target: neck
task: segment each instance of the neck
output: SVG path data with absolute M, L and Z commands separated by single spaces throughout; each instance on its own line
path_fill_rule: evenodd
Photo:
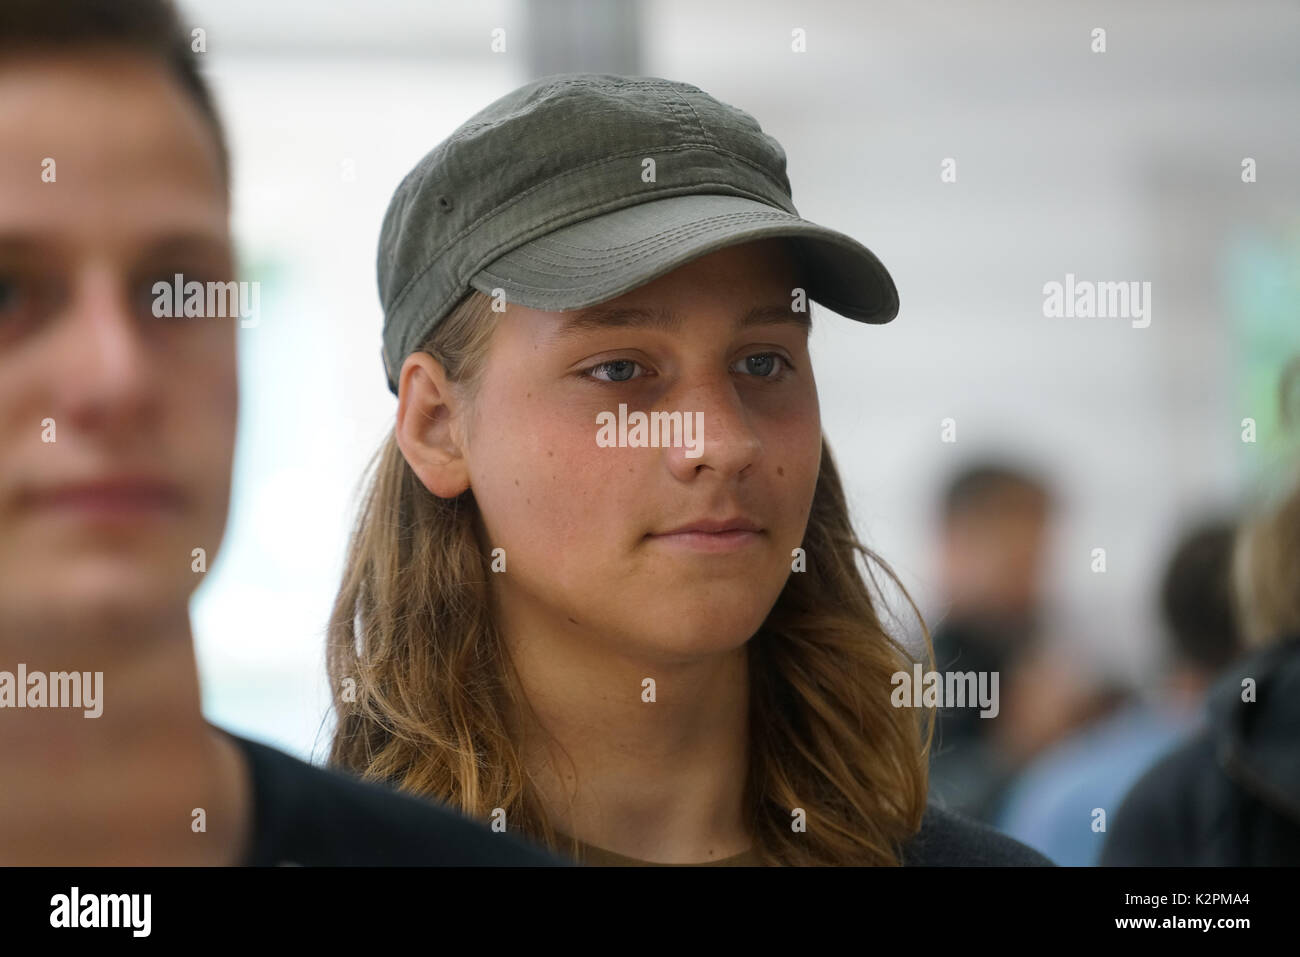
M 236 747 L 203 719 L 192 637 L 185 607 L 160 616 L 87 620 L 43 618 L 18 625 L 10 617 L 0 637 L 0 672 L 11 674 L 12 689 L 30 706 L 18 708 L 6 701 L 0 724 L 0 864 L 101 866 L 105 865 L 234 863 L 242 854 L 248 805 L 246 772 Z M 68 697 L 56 694 L 53 673 L 80 673 L 85 693 L 98 690 L 96 706 L 53 707 Z M 20 666 L 27 676 L 27 687 L 16 687 Z M 44 684 L 43 702 L 33 689 Z
M 748 646 L 689 661 L 627 656 L 611 651 L 611 639 L 581 631 L 547 627 L 504 613 L 502 635 L 532 710 L 513 716 L 520 731 L 524 764 L 556 829 L 581 841 L 632 858 L 661 863 L 698 863 L 735 856 L 753 845 L 744 822 L 744 795 L 748 764 Z M 654 702 L 646 700 L 645 678 L 654 678 Z

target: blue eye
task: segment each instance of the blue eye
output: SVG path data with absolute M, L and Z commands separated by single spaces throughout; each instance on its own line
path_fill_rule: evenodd
M 773 352 L 753 354 L 739 361 L 744 368 L 732 367 L 737 371 L 745 372 L 754 378 L 772 382 L 780 381 L 788 374 L 792 367 L 788 360 L 781 354 Z M 617 359 L 603 362 L 582 371 L 583 376 L 601 382 L 613 384 L 628 382 L 637 377 L 632 373 L 641 366 L 636 361 L 625 359 Z
M 584 374 L 603 382 L 624 382 L 632 380 L 631 370 L 640 366 L 632 360 L 611 360 L 600 363 L 584 371 Z M 619 370 L 606 379 L 591 374 L 601 370 Z M 621 375 L 625 370 L 629 375 Z

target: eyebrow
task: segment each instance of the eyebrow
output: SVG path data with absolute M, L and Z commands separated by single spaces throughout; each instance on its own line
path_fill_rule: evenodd
M 232 251 L 228 239 L 224 236 L 205 233 L 176 233 L 161 237 L 149 243 L 144 250 L 152 258 L 170 256 L 203 255 L 212 255 L 224 258 L 230 256 Z
M 222 236 L 203 232 L 180 232 L 162 235 L 149 241 L 142 249 L 144 259 L 151 259 L 171 256 L 206 255 L 229 257 L 231 253 L 229 243 Z M 37 254 L 65 247 L 63 238 L 55 234 L 44 233 L 0 232 L 0 254 L 13 255 L 26 255 Z
M 574 338 L 588 332 L 614 328 L 642 328 L 676 332 L 683 324 L 683 317 L 666 309 L 624 306 L 598 305 L 565 313 L 564 324 L 553 334 L 556 339 Z M 743 329 L 759 325 L 790 324 L 808 332 L 811 324 L 808 312 L 797 312 L 784 305 L 759 305 L 749 309 L 738 318 L 737 327 Z

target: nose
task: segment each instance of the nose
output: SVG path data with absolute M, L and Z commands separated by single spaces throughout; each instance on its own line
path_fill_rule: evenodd
M 670 410 L 682 412 L 683 442 L 666 449 L 667 462 L 674 476 L 684 481 L 707 471 L 727 480 L 739 476 L 756 462 L 762 451 L 762 444 L 753 422 L 753 415 L 726 372 L 700 376 L 668 396 Z
M 125 283 L 108 265 L 87 266 L 75 278 L 54 345 L 58 358 L 54 364 L 56 415 L 69 419 L 78 431 L 93 431 L 109 436 L 148 428 L 158 411 L 156 380 L 159 371 L 144 322 L 185 321 L 140 316 Z

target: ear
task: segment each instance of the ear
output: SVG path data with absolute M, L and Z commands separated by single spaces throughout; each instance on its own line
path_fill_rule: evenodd
M 395 437 L 405 459 L 424 486 L 441 498 L 454 498 L 470 487 L 470 478 L 463 445 L 463 418 L 468 411 L 446 377 L 440 362 L 428 353 L 416 352 L 407 357 L 399 374 L 399 401 L 396 418 Z

